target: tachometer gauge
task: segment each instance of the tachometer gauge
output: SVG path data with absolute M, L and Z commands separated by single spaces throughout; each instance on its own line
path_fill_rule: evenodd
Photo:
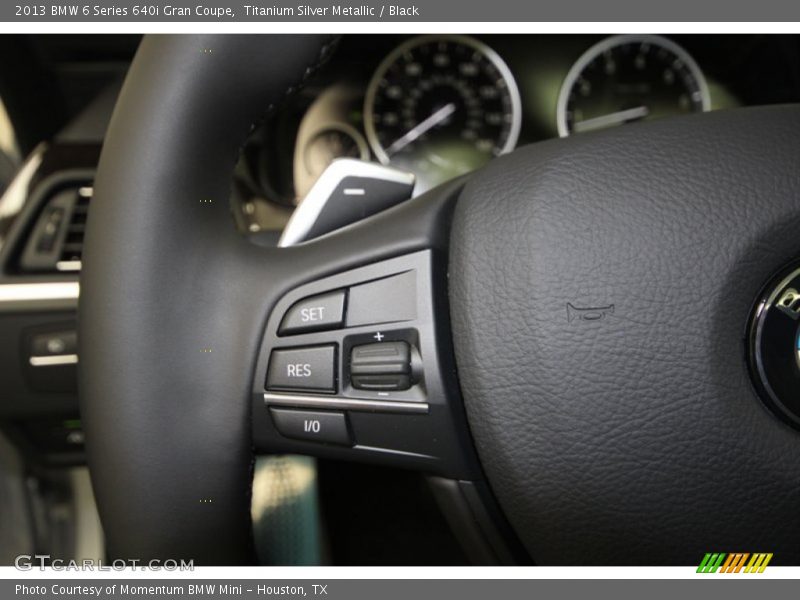
M 561 136 L 666 116 L 710 110 L 710 98 L 706 81 L 694 59 L 682 48 L 670 40 L 655 35 L 621 35 L 606 38 L 585 52 L 570 70 L 560 90 L 557 108 L 558 129 Z
M 521 103 L 517 86 L 507 66 L 495 52 L 477 40 L 461 36 L 422 36 L 411 39 L 397 48 L 381 63 L 368 86 L 364 112 L 367 139 L 375 155 L 381 162 L 414 172 L 417 176 L 417 191 L 422 191 L 441 182 L 479 167 L 495 156 L 513 150 L 518 139 L 521 121 Z

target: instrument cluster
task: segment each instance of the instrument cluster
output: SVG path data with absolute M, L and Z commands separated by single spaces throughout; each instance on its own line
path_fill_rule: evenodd
M 561 136 L 584 135 L 606 128 L 635 126 L 638 122 L 753 104 L 800 101 L 800 51 L 797 40 L 778 36 L 550 35 L 510 35 L 470 36 L 449 34 L 412 36 L 345 36 L 330 63 L 289 108 L 289 120 L 284 113 L 263 143 L 275 145 L 276 135 L 288 141 L 261 161 L 264 173 L 254 178 L 269 183 L 268 199 L 288 210 L 302 201 L 323 171 L 337 158 L 355 158 L 391 166 L 414 173 L 417 181 L 415 195 L 453 178 L 475 170 L 518 146 Z M 256 206 L 253 215 L 266 212 Z

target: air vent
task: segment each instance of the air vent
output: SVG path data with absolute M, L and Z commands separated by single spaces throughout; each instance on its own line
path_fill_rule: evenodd
M 56 270 L 64 272 L 76 272 L 81 270 L 82 249 L 89 204 L 93 191 L 92 187 L 84 186 L 78 189 L 77 199 L 73 208 L 62 247 L 60 257 L 56 264 Z
M 90 185 L 75 185 L 60 188 L 53 193 L 46 202 L 28 239 L 19 262 L 20 270 L 24 272 L 52 272 L 75 273 L 80 271 L 81 265 L 83 242 L 88 209 L 93 191 Z

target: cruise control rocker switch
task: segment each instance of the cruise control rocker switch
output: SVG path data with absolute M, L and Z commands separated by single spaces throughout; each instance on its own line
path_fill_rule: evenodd
M 411 350 L 409 344 L 404 341 L 393 341 L 362 345 L 352 348 L 351 354 L 350 371 L 351 383 L 354 389 L 376 391 L 400 391 L 409 389 L 412 385 Z

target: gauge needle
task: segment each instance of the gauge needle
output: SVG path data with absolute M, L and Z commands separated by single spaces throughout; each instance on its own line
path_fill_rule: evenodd
M 395 153 L 414 141 L 426 132 L 447 118 L 455 112 L 456 106 L 453 102 L 448 104 L 437 110 L 406 133 L 390 145 L 386 152 L 390 155 Z
M 649 110 L 645 105 L 633 108 L 624 110 L 577 122 L 573 126 L 574 132 L 583 132 L 623 123 L 644 118 L 649 114 Z

